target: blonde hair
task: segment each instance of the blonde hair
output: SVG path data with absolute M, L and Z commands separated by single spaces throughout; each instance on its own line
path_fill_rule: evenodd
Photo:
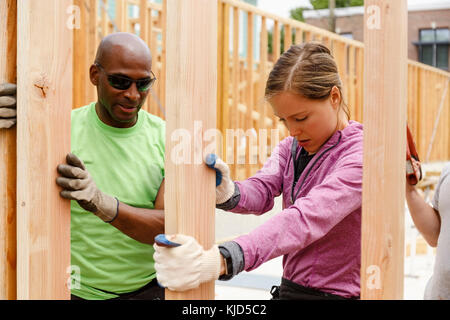
M 334 85 L 338 88 L 341 94 L 341 100 L 340 104 L 347 117 L 348 121 L 350 118 L 350 114 L 347 106 L 344 102 L 342 94 L 342 84 L 338 73 L 338 69 L 329 49 L 319 42 L 310 42 L 299 45 L 294 45 L 290 47 L 288 51 L 284 52 L 276 63 L 270 74 L 266 84 L 265 95 L 265 99 L 269 100 L 274 96 L 282 92 L 288 91 L 293 93 L 298 94 L 310 99 L 324 99 L 328 98 Z

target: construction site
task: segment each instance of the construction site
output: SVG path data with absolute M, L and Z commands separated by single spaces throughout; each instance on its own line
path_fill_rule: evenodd
M 266 82 L 277 61 L 291 46 L 314 42 L 321 43 L 329 49 L 336 63 L 342 85 L 342 97 L 348 107 L 350 120 L 361 123 L 364 129 L 361 230 L 360 300 L 422 300 L 426 285 L 433 272 L 436 249 L 430 246 L 413 223 L 405 198 L 405 157 L 407 145 L 406 126 L 410 129 L 421 164 L 422 177 L 415 187 L 426 202 L 430 205 L 443 170 L 450 160 L 450 71 L 446 70 L 409 59 L 407 52 L 408 26 L 408 0 L 365 0 L 363 7 L 364 43 L 301 21 L 279 16 L 243 1 L 231 0 L 0 0 L 0 83 L 17 83 L 17 124 L 10 129 L 0 129 L 0 300 L 69 300 L 77 271 L 71 260 L 71 203 L 60 196 L 60 188 L 55 182 L 58 164 L 64 163 L 71 148 L 71 111 L 98 101 L 97 87 L 92 84 L 92 69 L 99 45 L 106 36 L 123 32 L 137 35 L 149 46 L 152 58 L 151 70 L 155 78 L 142 109 L 165 121 L 164 207 L 165 233 L 193 235 L 205 249 L 246 234 L 270 220 L 286 208 L 281 195 L 275 198 L 273 208 L 263 215 L 233 215 L 217 208 L 214 201 L 216 177 L 203 163 L 205 153 L 215 153 L 228 164 L 232 181 L 243 181 L 255 175 L 264 165 L 280 142 L 291 135 L 265 98 Z M 181 292 L 165 289 L 165 300 L 269 300 L 271 287 L 280 283 L 284 271 L 281 255 L 255 270 L 243 272 L 229 281 L 208 281 L 197 288 Z M 189 139 L 188 151 L 183 150 L 184 160 L 172 161 L 182 139 Z

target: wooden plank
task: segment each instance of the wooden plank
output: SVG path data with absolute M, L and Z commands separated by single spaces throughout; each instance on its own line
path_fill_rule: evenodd
M 303 43 L 303 32 L 301 28 L 296 28 L 295 31 L 295 44 L 298 45 L 302 43 Z
M 365 41 L 364 74 L 364 142 L 362 227 L 361 299 L 403 299 L 404 241 L 405 171 L 406 134 L 407 52 L 407 30 L 407 0 L 390 1 L 386 0 L 365 0 L 365 24 L 364 37 Z
M 246 90 L 246 108 L 247 106 L 246 119 L 244 129 L 246 132 L 253 128 L 253 121 L 252 114 L 254 107 L 254 83 L 253 79 L 254 69 L 254 16 L 252 12 L 247 12 L 247 50 L 246 65 L 247 63 L 246 81 L 247 85 Z M 251 177 L 251 170 L 252 164 L 253 159 L 251 159 L 251 146 L 254 145 L 251 135 L 248 135 L 247 139 L 245 155 L 245 166 L 246 178 Z
M 166 97 L 167 104 L 166 127 L 165 233 L 169 234 L 181 233 L 194 236 L 205 249 L 209 249 L 214 243 L 215 181 L 215 173 L 206 167 L 202 160 L 204 134 L 207 130 L 216 128 L 217 80 L 217 1 L 203 0 L 167 0 L 167 25 L 167 74 L 166 78 L 168 91 Z M 183 292 L 173 292 L 166 289 L 166 299 L 214 299 L 214 281 L 202 284 L 199 288 Z M 187 130 L 190 134 L 184 131 L 184 137 L 190 136 L 190 142 L 183 145 L 191 150 L 191 157 L 181 161 L 172 154 L 175 147 L 180 148 L 180 142 L 173 139 L 171 134 L 180 133 L 180 129 Z M 195 131 L 196 124 L 199 120 L 202 128 Z M 186 192 L 187 188 L 196 192 Z
M 127 32 L 128 30 L 128 8 L 127 1 L 125 0 L 116 0 L 116 24 L 120 32 Z
M 88 23 L 88 54 L 87 61 L 88 67 L 86 70 L 88 71 L 91 64 L 93 64 L 95 59 L 97 48 L 100 42 L 99 38 L 98 29 L 98 5 L 97 0 L 89 0 Z M 87 71 L 88 76 L 87 83 L 87 103 L 93 102 L 97 100 L 97 88 L 91 84 L 89 74 Z M 84 29 L 83 32 L 87 32 Z
M 218 95 L 222 99 L 217 110 L 217 124 L 221 123 L 218 129 L 223 133 L 225 128 L 229 128 L 230 124 L 230 113 L 231 107 L 229 102 L 230 84 L 230 18 L 230 5 L 221 3 L 218 5 L 222 7 L 222 14 L 221 35 L 222 36 L 220 41 L 221 45 L 218 49 L 223 58 L 217 62 L 222 64 L 218 66 L 218 75 L 221 80 L 217 83 L 221 93 Z M 222 157 L 227 154 L 226 144 L 222 146 Z
M 292 29 L 291 25 L 287 24 L 284 25 L 285 30 L 284 41 L 284 52 L 288 50 L 291 47 L 292 43 Z
M 87 96 L 90 81 L 88 71 L 89 71 L 88 54 L 88 13 L 83 0 L 73 0 L 73 4 L 79 9 L 80 16 L 74 18 L 80 18 L 79 24 L 79 28 L 75 28 L 73 34 L 74 59 L 73 60 L 73 109 L 89 104 Z
M 0 300 L 12 300 L 16 299 L 16 127 L 5 130 L 0 129 Z M 12 83 L 16 83 L 16 72 L 17 10 L 17 0 L 0 0 L 0 83 L 8 82 Z
M 240 12 L 237 7 L 233 7 L 233 65 L 232 69 L 233 79 L 233 86 L 232 90 L 233 100 L 233 108 L 234 112 L 231 112 L 230 123 L 230 129 L 235 129 L 239 128 L 238 123 L 239 123 L 240 113 L 238 110 L 239 101 L 240 93 L 239 95 L 240 72 L 241 71 L 239 63 L 240 63 L 239 58 L 239 35 L 240 25 L 239 18 Z M 232 141 L 227 140 L 227 145 L 232 142 L 232 149 L 228 151 L 232 153 L 231 158 L 227 157 L 225 161 L 229 164 L 232 163 L 230 166 L 230 174 L 233 179 L 237 180 L 237 154 L 239 139 L 236 141 L 232 140 Z M 227 138 L 226 132 L 223 132 Z M 230 138 L 234 140 L 234 137 Z
M 57 174 L 56 168 L 59 163 L 65 162 L 65 156 L 70 150 L 70 114 L 72 106 L 72 51 L 73 41 L 72 30 L 67 27 L 67 8 L 72 5 L 72 0 L 42 0 L 38 1 L 18 1 L 18 45 L 21 49 L 17 54 L 18 101 L 17 105 L 18 115 L 17 138 L 19 142 L 17 149 L 17 299 L 70 299 L 70 294 L 67 284 L 70 261 L 70 202 L 61 198 L 55 181 Z
M 145 42 L 149 43 L 151 42 L 147 42 L 149 37 L 150 32 L 149 31 L 149 21 L 151 21 L 151 15 L 150 13 L 150 18 L 148 14 L 147 0 L 140 0 L 139 7 L 139 16 L 140 32 L 140 36 Z
M 273 32 L 272 43 L 272 53 L 273 59 L 271 60 L 275 63 L 277 62 L 280 56 L 280 48 L 281 44 L 280 43 L 280 39 L 281 35 L 280 34 L 280 25 L 278 21 L 276 19 L 274 22 Z

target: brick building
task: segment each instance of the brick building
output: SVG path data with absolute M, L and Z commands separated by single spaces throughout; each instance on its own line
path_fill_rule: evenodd
M 409 59 L 418 61 L 449 71 L 450 52 L 449 48 L 450 42 L 450 0 L 408 0 L 408 55 Z M 364 24 L 363 26 L 364 7 L 349 7 L 335 9 L 336 23 L 336 32 L 342 35 L 359 41 L 363 41 Z M 325 29 L 329 29 L 329 9 L 315 10 L 304 11 L 305 22 Z

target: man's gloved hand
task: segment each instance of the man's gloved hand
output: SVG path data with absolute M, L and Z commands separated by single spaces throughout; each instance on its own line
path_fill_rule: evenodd
M 216 244 L 210 250 L 204 250 L 202 246 L 192 237 L 184 235 L 178 234 L 179 235 L 167 236 L 168 240 L 180 244 L 180 246 L 174 247 L 167 247 L 161 246 L 156 243 L 154 244 L 155 254 L 154 252 L 155 267 L 157 274 L 157 280 L 163 286 L 173 291 L 183 291 L 196 288 L 202 283 L 219 279 L 222 257 Z
M 16 84 L 5 83 L 0 85 L 0 129 L 5 129 L 10 128 L 15 125 L 17 121 L 16 116 Z
M 82 208 L 93 213 L 106 222 L 112 222 L 118 214 L 118 199 L 110 196 L 100 191 L 88 171 L 87 171 L 83 161 L 73 154 L 69 153 L 66 158 L 67 164 L 62 164 L 58 165 L 57 169 L 61 176 L 56 179 L 56 183 L 65 189 L 59 193 L 64 198 L 77 201 Z
M 227 164 L 215 154 L 208 154 L 206 157 L 205 162 L 209 168 L 213 168 L 216 172 L 216 204 L 221 204 L 227 202 L 233 195 L 235 190 L 235 186 L 230 176 L 230 170 Z

